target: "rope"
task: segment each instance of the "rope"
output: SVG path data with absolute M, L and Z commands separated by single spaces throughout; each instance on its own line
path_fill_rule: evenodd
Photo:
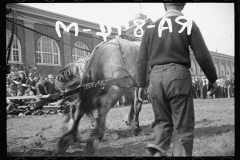
M 17 15 L 15 10 L 12 10 L 13 17 L 12 26 L 12 32 L 10 40 L 8 45 L 6 49 L 7 55 L 6 63 L 7 65 L 10 57 L 11 49 L 14 37 L 14 35 L 17 31 L 17 25 L 15 24 L 17 24 L 16 20 L 17 22 Z M 15 32 L 15 28 L 16 26 L 16 31 Z

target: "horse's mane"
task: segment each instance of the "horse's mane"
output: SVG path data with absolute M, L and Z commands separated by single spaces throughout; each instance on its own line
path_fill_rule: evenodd
M 134 35 L 122 35 L 120 36 L 123 40 L 124 39 L 131 41 L 140 41 L 143 39 L 138 37 L 137 37 Z
M 64 89 L 67 86 L 73 85 L 75 83 L 79 83 L 77 82 L 78 80 L 80 84 L 80 82 L 81 78 L 79 73 L 81 68 L 80 69 L 81 65 L 76 62 L 72 63 L 71 63 L 65 68 L 60 71 L 59 72 L 55 79 L 55 83 L 56 87 L 60 89 Z

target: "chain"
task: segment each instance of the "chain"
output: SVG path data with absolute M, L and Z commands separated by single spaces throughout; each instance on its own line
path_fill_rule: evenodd
M 96 84 L 96 82 L 91 82 L 83 85 L 81 86 L 85 89 L 84 90 L 90 89 L 94 87 L 101 86 L 105 87 L 105 83 L 104 80 L 99 81 L 101 80 L 99 80 Z

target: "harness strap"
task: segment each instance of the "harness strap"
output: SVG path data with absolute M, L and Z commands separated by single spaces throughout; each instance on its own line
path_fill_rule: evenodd
M 134 78 L 133 80 L 133 75 L 131 73 L 131 69 L 126 59 L 126 57 L 121 46 L 121 44 L 119 40 L 121 38 L 118 36 L 116 36 L 117 44 L 121 54 L 122 54 L 123 60 L 126 65 L 127 65 L 126 70 L 126 71 L 130 76 L 130 77 L 135 84 Z
M 59 97 L 61 98 L 65 98 L 74 94 L 79 93 L 84 90 L 85 90 L 95 87 L 99 86 L 104 87 L 107 85 L 108 85 L 114 82 L 122 80 L 127 78 L 131 78 L 131 75 L 126 75 L 124 76 L 123 76 L 115 78 L 108 79 L 96 82 L 93 82 L 82 85 L 74 89 L 67 92 L 61 93 Z M 131 86 L 133 85 L 126 87 L 128 88 L 133 87 Z

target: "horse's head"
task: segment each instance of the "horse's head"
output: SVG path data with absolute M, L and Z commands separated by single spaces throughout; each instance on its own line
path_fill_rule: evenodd
M 67 87 L 73 88 L 76 87 L 81 84 L 83 69 L 84 67 L 81 62 L 73 62 L 75 63 L 70 63 L 67 67 L 59 72 L 55 79 L 55 84 L 58 89 L 63 90 Z

